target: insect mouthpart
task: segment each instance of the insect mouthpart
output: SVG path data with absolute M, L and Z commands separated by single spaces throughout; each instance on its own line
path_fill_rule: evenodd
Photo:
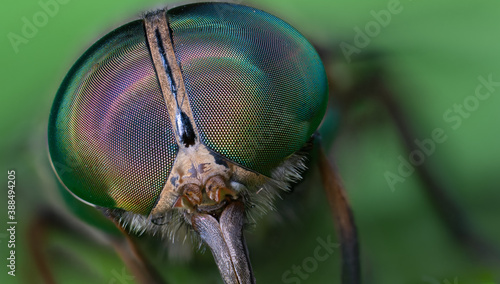
M 159 205 L 166 204 L 170 199 L 168 193 L 176 193 L 177 197 L 172 209 L 181 211 L 184 220 L 199 236 L 211 250 L 222 277 L 226 283 L 243 283 L 248 284 L 255 283 L 246 245 L 243 235 L 243 229 L 246 222 L 245 215 L 244 193 L 233 189 L 229 181 L 233 174 L 232 166 L 228 163 L 219 161 L 215 155 L 203 145 L 197 143 L 192 147 L 180 148 L 178 157 L 175 163 L 171 174 L 173 178 L 169 184 L 164 190 L 165 195 L 160 198 Z
M 238 199 L 238 196 L 236 192 L 227 186 L 227 183 L 221 175 L 216 175 L 209 178 L 203 189 L 200 185 L 193 183 L 189 183 L 184 185 L 181 190 L 182 194 L 177 200 L 174 206 L 176 208 L 183 208 L 188 210 L 188 212 L 192 213 L 196 212 L 209 214 L 215 216 L 219 216 L 222 210 L 230 201 Z M 205 167 L 209 163 L 205 163 L 200 166 Z M 192 170 L 194 170 L 193 166 Z
M 244 284 L 252 284 L 256 282 L 254 278 L 246 244 L 243 234 L 244 214 L 244 207 L 243 203 L 239 201 L 235 201 L 226 206 L 219 219 L 217 221 L 212 215 L 202 214 L 194 214 L 191 221 L 195 231 L 199 234 L 203 241 L 209 246 L 211 250 L 220 273 L 225 283 Z

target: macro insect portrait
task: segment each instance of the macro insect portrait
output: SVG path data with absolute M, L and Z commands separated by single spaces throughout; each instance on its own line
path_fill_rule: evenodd
M 6 121 L 6 157 L 6 228 L 0 234 L 0 245 L 6 257 L 1 283 L 191 283 L 195 284 L 312 283 L 498 283 L 500 275 L 500 227 L 495 225 L 500 212 L 496 207 L 499 199 L 497 169 L 500 164 L 500 154 L 493 150 L 499 141 L 491 123 L 498 118 L 500 70 L 492 64 L 500 39 L 494 35 L 497 4 L 480 4 L 473 11 L 464 6 L 390 0 L 362 4 L 345 1 L 190 1 L 186 2 L 142 1 L 76 2 L 66 0 L 41 0 L 12 10 L 5 33 L 9 49 L 2 55 L 12 71 L 6 73 L 5 92 L 20 93 L 17 101 L 7 96 Z M 469 23 L 466 29 L 455 17 Z
M 118 28 L 94 44 L 79 60 L 69 72 L 58 91 L 49 120 L 49 146 L 51 161 L 61 183 L 77 198 L 97 208 L 122 230 L 158 235 L 174 243 L 185 240 L 206 244 L 210 249 L 225 283 L 256 283 L 242 229 L 252 220 L 273 209 L 275 200 L 282 191 L 290 191 L 290 183 L 299 181 L 304 170 L 307 152 L 315 141 L 315 133 L 325 113 L 328 100 L 328 84 L 325 70 L 319 56 L 309 42 L 291 26 L 272 15 L 248 6 L 225 3 L 195 3 L 147 13 L 144 18 Z M 346 266 L 354 272 L 346 272 L 346 278 L 359 278 L 355 229 L 344 193 L 338 184 L 323 152 L 319 151 L 324 168 L 324 179 L 339 219 L 341 230 L 349 244 L 344 246 L 347 259 L 354 259 Z M 144 276 L 146 284 L 157 281 L 155 273 Z M 137 269 L 142 276 L 146 270 Z

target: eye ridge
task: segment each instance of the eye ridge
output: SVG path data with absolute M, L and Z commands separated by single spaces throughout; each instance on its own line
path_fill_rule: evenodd
M 166 58 L 166 54 L 165 49 L 163 45 L 163 40 L 159 31 L 157 27 L 155 31 L 156 42 L 158 46 L 159 53 L 162 61 L 163 66 L 167 76 L 169 85 L 173 95 L 174 95 L 175 98 L 177 94 L 177 90 L 175 82 L 173 79 L 172 71 L 168 63 L 168 59 Z

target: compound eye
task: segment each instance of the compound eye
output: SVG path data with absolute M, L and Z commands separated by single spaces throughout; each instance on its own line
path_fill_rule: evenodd
M 285 22 L 265 12 L 245 6 L 222 3 L 203 3 L 182 6 L 169 10 L 167 16 L 172 33 L 172 40 L 175 54 L 183 75 L 186 90 L 201 142 L 215 152 L 240 165 L 259 173 L 270 176 L 273 169 L 304 145 L 319 125 L 325 113 L 328 96 L 328 86 L 324 68 L 317 53 L 309 42 L 297 31 Z
M 142 21 L 134 21 L 115 30 L 98 41 L 80 58 L 67 75 L 57 94 L 51 113 L 49 124 L 49 148 L 53 166 L 60 179 L 70 192 L 82 200 L 92 205 L 110 208 L 118 208 L 145 215 L 149 214 L 166 182 L 177 154 L 178 148 L 147 45 Z

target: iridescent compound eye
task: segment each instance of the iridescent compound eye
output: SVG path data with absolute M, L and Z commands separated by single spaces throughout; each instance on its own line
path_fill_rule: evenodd
M 117 29 L 94 44 L 78 61 L 69 72 L 58 92 L 52 110 L 49 123 L 49 146 L 52 162 L 61 181 L 72 193 L 87 203 L 103 207 L 118 208 L 141 214 L 149 214 L 162 189 L 171 169 L 178 149 L 148 48 L 142 21 L 135 21 Z
M 260 175 L 271 177 L 274 169 L 303 147 L 319 125 L 326 109 L 328 88 L 324 68 L 316 51 L 302 35 L 285 22 L 269 14 L 246 6 L 218 3 L 203 3 L 180 6 L 165 12 L 171 44 L 183 81 L 185 97 L 176 99 L 179 108 L 190 108 L 196 140 L 221 158 Z M 182 131 L 174 118 L 182 118 L 183 114 L 169 112 L 167 93 L 163 92 L 143 19 L 121 26 L 95 43 L 74 65 L 64 80 L 56 96 L 49 121 L 49 145 L 52 162 L 61 181 L 71 192 L 85 202 L 101 207 L 116 208 L 147 216 L 155 206 L 169 178 L 182 144 Z M 171 63 L 159 44 L 159 53 L 168 77 Z M 181 87 L 174 84 L 170 87 L 174 93 Z M 165 31 L 156 31 L 157 38 Z
M 189 100 L 202 144 L 230 160 L 259 173 L 270 176 L 273 169 L 289 156 L 301 148 L 315 131 L 323 116 L 327 102 L 327 82 L 324 69 L 319 57 L 313 47 L 299 32 L 283 21 L 267 13 L 245 6 L 203 4 L 184 6 L 167 11 L 167 16 L 172 33 L 172 40 L 177 60 L 181 68 Z

